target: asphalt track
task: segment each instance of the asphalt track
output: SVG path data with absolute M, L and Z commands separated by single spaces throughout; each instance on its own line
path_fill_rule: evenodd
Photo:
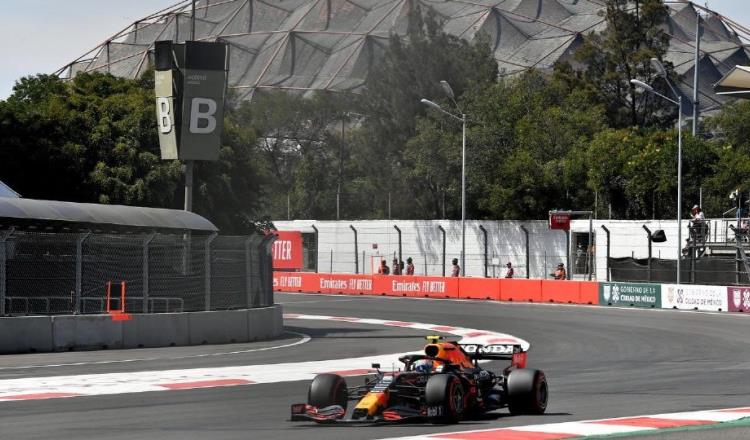
M 736 315 L 576 306 L 428 300 L 400 298 L 276 294 L 276 301 L 284 304 L 284 312 L 389 319 L 469 327 L 508 333 L 532 342 L 528 366 L 544 369 L 550 382 L 551 400 L 547 416 L 509 417 L 506 412 L 477 421 L 466 421 L 457 426 L 405 425 L 356 426 L 325 426 L 288 422 L 290 403 L 305 401 L 307 382 L 292 382 L 164 392 L 154 392 L 0 403 L 0 439 L 299 439 L 372 439 L 428 433 L 745 406 L 750 406 L 750 317 Z M 354 357 L 414 350 L 422 346 L 424 332 L 418 330 L 304 320 L 287 320 L 288 334 L 281 339 L 261 343 L 155 349 L 0 356 L 0 379 L 11 378 L 263 364 Z M 750 438 L 750 427 L 738 427 L 647 436 L 642 438 Z M 302 341 L 301 333 L 312 337 L 308 342 L 274 350 L 250 351 Z M 348 378 L 351 384 L 361 378 Z

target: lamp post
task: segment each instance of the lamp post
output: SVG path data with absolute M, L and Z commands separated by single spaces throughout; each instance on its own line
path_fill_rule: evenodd
M 678 107 L 678 164 L 677 175 L 678 179 L 677 200 L 677 224 L 678 228 L 677 235 L 677 252 L 676 275 L 676 284 L 681 284 L 681 276 L 682 236 L 681 222 L 682 218 L 682 96 L 675 91 L 670 84 L 670 87 L 677 98 L 677 100 L 672 99 L 658 92 L 650 85 L 633 78 L 630 82 L 635 86 L 664 99 L 670 102 Z
M 465 257 L 466 251 L 465 246 L 466 226 L 465 228 L 466 212 L 466 200 L 465 191 L 466 175 L 465 171 L 466 155 L 466 115 L 462 113 L 461 116 L 456 115 L 445 110 L 439 105 L 432 101 L 425 99 L 421 99 L 422 103 L 447 115 L 462 122 L 462 154 L 461 177 L 461 227 L 462 231 L 461 240 L 461 276 L 465 276 Z M 448 96 L 458 108 L 453 91 L 447 81 L 441 81 L 441 85 Z

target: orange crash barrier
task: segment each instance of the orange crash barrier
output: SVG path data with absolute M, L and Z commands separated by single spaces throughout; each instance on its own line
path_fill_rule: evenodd
M 599 282 L 556 280 L 526 279 L 503 279 L 460 277 L 440 277 L 340 274 L 325 274 L 306 272 L 273 272 L 273 291 L 360 295 L 379 295 L 413 297 L 452 298 L 525 302 L 545 302 L 587 304 L 598 304 Z
M 500 300 L 500 293 L 501 279 L 484 278 L 475 278 L 463 277 L 458 279 L 458 297 L 464 299 Z
M 538 302 L 542 302 L 542 280 L 536 279 L 500 279 L 500 300 L 505 301 Z

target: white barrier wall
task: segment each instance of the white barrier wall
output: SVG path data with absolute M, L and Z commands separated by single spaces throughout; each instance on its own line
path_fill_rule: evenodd
M 354 234 L 350 227 L 357 229 L 359 273 L 372 273 L 373 260 L 386 259 L 389 267 L 394 254 L 398 255 L 398 233 L 394 226 L 402 230 L 402 258 L 413 257 L 417 275 L 442 275 L 442 237 L 439 225 L 446 230 L 446 274 L 450 274 L 452 258 L 460 258 L 461 244 L 461 222 L 452 220 L 415 220 L 331 221 L 296 220 L 292 221 L 273 221 L 278 230 L 296 230 L 313 234 L 312 224 L 319 230 L 318 255 L 318 272 L 355 273 Z M 530 278 L 543 278 L 553 271 L 559 262 L 566 262 L 565 232 L 548 230 L 547 221 L 466 221 L 466 276 L 484 276 L 484 237 L 479 225 L 487 230 L 489 243 L 488 258 L 491 265 L 494 258 L 499 259 L 500 266 L 489 266 L 488 276 L 503 276 L 506 263 L 510 261 L 515 268 L 516 277 L 525 277 L 525 246 L 522 225 L 529 229 L 530 263 Z M 654 243 L 652 250 L 654 258 L 675 259 L 678 251 L 676 221 L 653 221 L 594 220 L 593 225 L 596 279 L 606 280 L 606 254 L 607 240 L 603 225 L 609 228 L 611 234 L 610 257 L 648 257 L 648 244 L 646 231 L 641 226 L 646 225 L 652 232 L 663 229 L 668 240 L 664 243 Z M 589 220 L 576 219 L 571 222 L 571 233 L 589 233 Z M 683 222 L 683 242 L 687 237 L 688 221 Z M 571 249 L 571 265 L 575 262 L 576 249 Z

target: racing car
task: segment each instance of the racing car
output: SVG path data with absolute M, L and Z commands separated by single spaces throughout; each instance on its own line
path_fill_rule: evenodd
M 291 405 L 291 421 L 311 420 L 320 423 L 347 422 L 395 422 L 409 420 L 425 420 L 435 423 L 456 423 L 465 418 L 476 417 L 488 412 L 507 407 L 511 414 L 544 414 L 548 401 L 548 386 L 545 374 L 539 370 L 526 368 L 527 351 L 520 344 L 464 344 L 445 340 L 440 336 L 428 336 L 423 353 L 403 355 L 399 359 L 404 367 L 390 372 L 381 371 L 379 364 L 373 364 L 376 374 L 367 378 L 363 386 L 348 387 L 344 378 L 336 374 L 317 374 L 309 386 L 307 403 L 299 403 Z M 510 366 L 496 373 L 480 367 L 480 360 L 511 360 Z M 357 401 L 352 411 L 348 411 L 350 401 Z

